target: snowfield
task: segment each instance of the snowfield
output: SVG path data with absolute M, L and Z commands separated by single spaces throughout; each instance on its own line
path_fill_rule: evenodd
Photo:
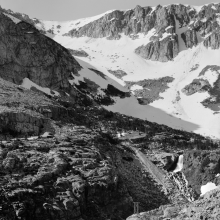
M 219 65 L 220 51 L 216 50 L 206 49 L 201 42 L 197 47 L 187 50 L 182 46 L 182 50 L 174 60 L 165 63 L 154 61 L 145 60 L 134 53 L 136 48 L 149 42 L 149 38 L 154 34 L 154 29 L 145 36 L 139 33 L 139 38 L 133 41 L 129 36 L 122 35 L 121 40 L 108 40 L 104 38 L 95 39 L 86 37 L 76 38 L 67 37 L 56 35 L 53 39 L 67 48 L 78 50 L 83 49 L 89 54 L 89 57 L 77 59 L 91 65 L 119 84 L 118 88 L 125 85 L 124 81 L 137 81 L 145 79 L 155 79 L 167 76 L 172 76 L 175 80 L 167 86 L 171 87 L 159 96 L 164 98 L 157 100 L 147 106 L 140 105 L 134 96 L 123 99 L 115 98 L 115 104 L 106 108 L 110 110 L 124 114 L 149 120 L 149 121 L 167 125 L 171 127 L 197 133 L 214 138 L 220 138 L 220 115 L 215 113 L 210 109 L 204 107 L 200 102 L 209 97 L 209 93 L 196 93 L 188 97 L 180 91 L 187 85 L 191 83 L 196 78 L 200 78 L 207 79 L 211 85 L 217 80 L 217 73 L 209 71 L 203 76 L 198 77 L 202 69 L 208 65 Z M 128 74 L 121 79 L 119 79 L 107 71 L 108 69 L 115 70 L 122 70 Z M 190 71 L 194 66 L 199 66 L 194 71 Z M 90 77 L 95 82 L 96 78 Z

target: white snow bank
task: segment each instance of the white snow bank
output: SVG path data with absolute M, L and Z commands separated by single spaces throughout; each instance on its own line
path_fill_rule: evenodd
M 179 172 L 183 169 L 183 155 L 180 155 L 178 159 L 177 167 L 176 168 L 173 172 L 176 172 L 174 173 Z
M 208 81 L 211 85 L 213 87 L 215 82 L 216 82 L 218 78 L 218 74 L 219 75 L 217 71 L 207 70 L 209 71 L 206 71 L 204 75 L 200 76 L 199 78 L 206 80 L 208 80 Z
M 56 94 L 52 94 L 50 89 L 48 88 L 42 87 L 33 82 L 29 79 L 28 78 L 24 78 L 22 84 L 20 85 L 27 89 L 31 89 L 31 87 L 34 87 L 43 92 L 46 94 L 53 96 L 59 96 L 60 94 L 58 92 L 54 91 L 52 91 Z
M 163 37 L 158 40 L 161 41 L 170 36 L 173 36 L 169 33 L 165 32 L 162 36 Z
M 3 13 L 4 15 L 8 17 L 16 24 L 20 22 L 22 21 L 9 14 L 5 13 Z
M 38 136 L 33 136 L 26 139 L 30 140 L 34 140 L 38 139 Z
M 50 134 L 49 132 L 48 132 L 46 132 L 42 135 L 40 136 L 45 138 L 51 135 Z
M 138 90 L 142 90 L 143 88 L 143 87 L 138 85 L 134 85 L 129 89 L 132 91 Z
M 218 188 L 215 183 L 209 182 L 205 185 L 201 186 L 201 196 L 208 192 L 217 188 Z

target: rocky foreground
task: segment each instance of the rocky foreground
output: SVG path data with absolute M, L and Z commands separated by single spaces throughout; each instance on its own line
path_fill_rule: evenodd
M 207 193 L 202 197 L 195 202 L 182 205 L 173 206 L 171 205 L 166 206 L 162 206 L 158 209 L 153 211 L 140 213 L 139 215 L 133 215 L 126 219 L 128 220 L 166 220 L 170 219 L 175 220 L 187 220 L 185 219 L 194 220 L 202 220 L 200 219 L 215 220 L 220 219 L 219 206 L 220 189 L 218 186 L 218 189 L 213 190 Z

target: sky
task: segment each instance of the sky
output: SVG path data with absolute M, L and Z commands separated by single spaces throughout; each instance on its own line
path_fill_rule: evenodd
M 15 12 L 19 12 L 27 14 L 32 18 L 36 18 L 44 20 L 55 20 L 60 21 L 73 20 L 81 18 L 89 17 L 104 13 L 105 12 L 112 9 L 133 9 L 136 5 L 145 6 L 155 6 L 159 4 L 164 5 L 174 3 L 178 3 L 194 5 L 201 5 L 213 2 L 212 0 L 177 0 L 159 0 L 0 0 L 0 4 L 2 8 L 9 9 Z

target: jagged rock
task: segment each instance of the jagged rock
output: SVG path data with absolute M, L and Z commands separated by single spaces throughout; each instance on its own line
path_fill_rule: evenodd
M 2 164 L 4 169 L 9 170 L 13 170 L 19 161 L 18 157 L 14 154 L 8 153 L 6 158 L 3 160 Z
M 220 34 L 219 32 L 215 32 L 213 33 L 205 39 L 203 43 L 205 47 L 208 47 L 206 48 L 211 47 L 213 49 L 219 49 L 220 47 Z
M 161 77 L 163 78 L 155 79 L 147 79 L 139 81 L 134 82 L 132 81 L 126 81 L 126 87 L 130 90 L 132 90 L 132 87 L 138 85 L 142 87 L 142 88 L 132 91 L 133 94 L 137 97 L 138 97 L 139 104 L 143 105 L 147 105 L 152 102 L 159 99 L 162 99 L 161 94 L 162 93 L 164 92 L 169 88 L 168 83 L 169 83 L 173 82 L 174 78 L 170 77 Z
M 165 154 L 165 155 L 161 157 L 161 160 L 164 166 L 163 168 L 168 171 L 171 171 L 175 169 L 175 165 L 177 164 L 179 156 L 178 154 Z
M 38 115 L 34 112 L 21 112 L 17 110 L 11 110 L 4 109 L 5 111 L 0 113 L 0 131 L 4 133 L 5 132 L 11 132 L 15 134 L 22 134 L 37 135 L 41 133 L 46 127 L 49 128 L 50 126 L 50 122 L 49 120 L 42 117 L 43 116 Z
M 211 86 L 207 80 L 201 79 L 194 79 L 193 82 L 186 86 L 182 89 L 182 92 L 187 95 L 191 95 L 197 92 L 204 92 L 210 89 L 211 87 Z
M 112 74 L 118 78 L 121 79 L 125 76 L 128 74 L 126 73 L 122 70 L 114 70 L 116 71 L 112 70 L 108 70 L 108 72 Z
M 188 8 L 185 6 L 180 4 L 178 5 L 172 5 L 167 7 L 163 7 L 159 5 L 154 9 L 151 7 L 146 7 L 136 6 L 135 9 L 123 12 L 123 11 L 116 10 L 105 15 L 101 18 L 86 25 L 82 27 L 78 30 L 74 29 L 70 31 L 67 35 L 76 37 L 85 36 L 97 38 L 100 37 L 110 37 L 110 39 L 118 39 L 119 34 L 123 33 L 126 35 L 134 35 L 140 33 L 146 33 L 154 27 L 158 33 L 164 33 L 166 27 L 171 26 L 175 27 L 175 23 L 174 16 L 175 15 L 181 24 L 189 23 L 190 19 L 190 15 L 188 13 Z
M 197 45 L 198 43 L 197 34 L 195 30 L 187 30 L 187 31 L 181 34 L 181 36 L 184 41 L 187 48 L 192 48 L 192 47 Z
M 149 43 L 145 46 L 141 46 L 136 49 L 135 48 L 135 53 L 146 59 L 150 59 L 156 61 L 166 62 L 170 60 L 173 60 L 178 54 L 178 39 L 176 35 L 171 36 L 173 37 L 167 37 L 164 39 L 160 41 L 151 42 Z

